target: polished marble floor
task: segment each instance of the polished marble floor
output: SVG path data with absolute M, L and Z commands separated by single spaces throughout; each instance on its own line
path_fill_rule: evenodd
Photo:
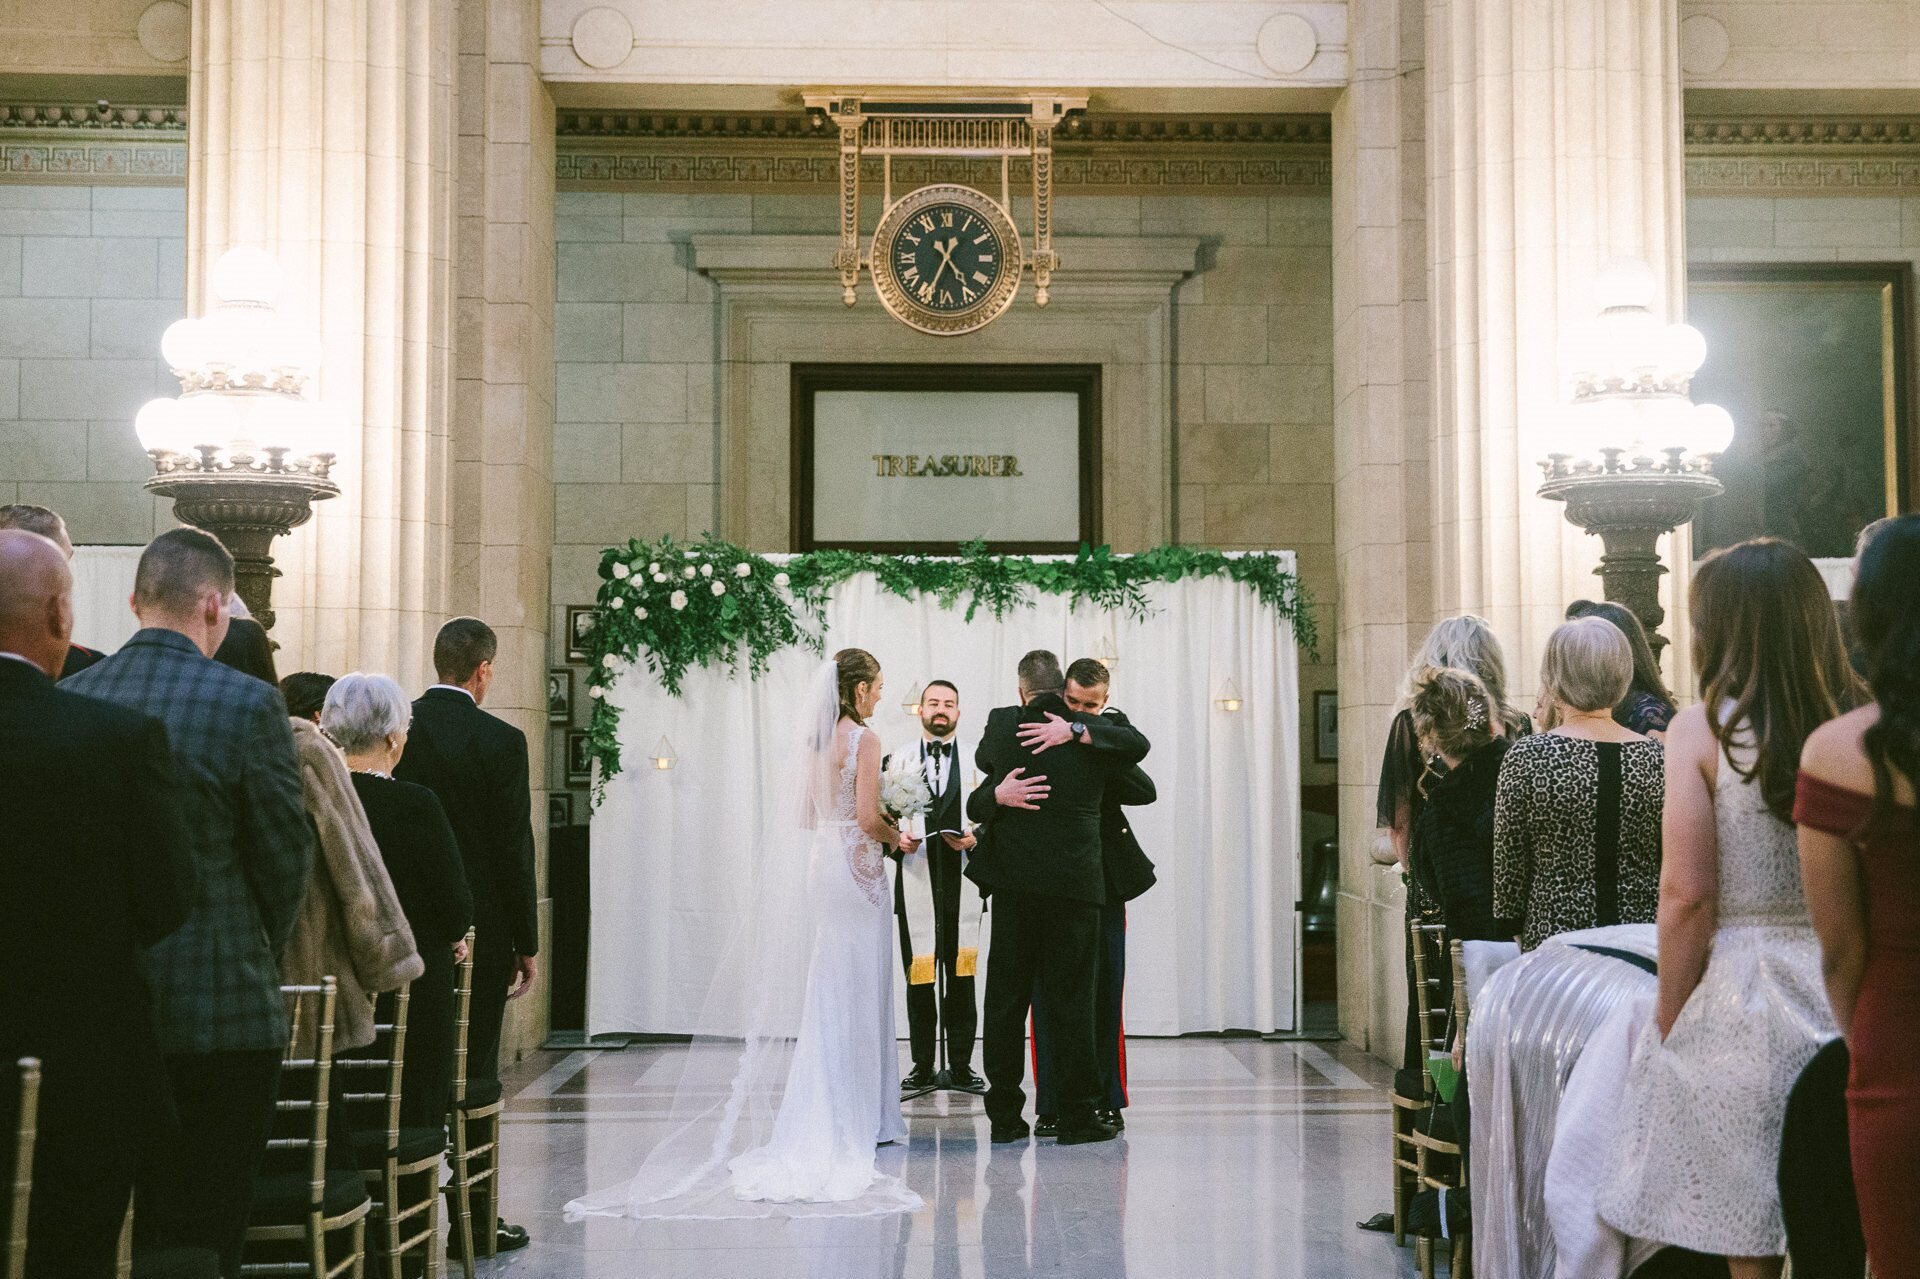
M 1378 1061 L 1341 1045 L 1234 1039 L 1130 1040 L 1132 1104 L 1121 1140 L 1061 1149 L 1049 1141 L 992 1147 L 978 1099 L 937 1095 L 908 1104 L 911 1143 L 882 1156 L 928 1203 L 919 1214 L 886 1218 L 702 1222 L 563 1221 L 560 1208 L 569 1197 L 625 1178 L 658 1135 L 677 1073 L 674 1048 L 541 1053 L 509 1073 L 503 1178 L 505 1215 L 531 1229 L 534 1245 L 484 1266 L 482 1273 L 532 1277 L 619 1276 L 623 1279 L 978 1279 L 1321 1279 L 1412 1275 L 1411 1254 L 1354 1224 L 1386 1206 L 1389 1072 Z

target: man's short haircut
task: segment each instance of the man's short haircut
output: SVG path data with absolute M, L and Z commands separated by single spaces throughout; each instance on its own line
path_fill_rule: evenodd
M 1017 678 L 1020 689 L 1028 696 L 1061 691 L 1064 686 L 1059 660 L 1055 654 L 1046 650 L 1034 650 L 1027 653 L 1020 661 L 1017 668 Z
M 70 539 L 63 520 L 59 514 L 46 507 L 24 503 L 0 505 L 0 528 L 9 528 L 35 533 L 65 548 L 70 546 Z
M 1090 689 L 1111 684 L 1111 675 L 1109 670 L 1103 663 L 1091 658 L 1081 658 L 1073 662 L 1066 671 L 1066 680 L 1083 688 Z
M 218 538 L 198 528 L 182 527 L 167 531 L 154 539 L 143 552 L 136 571 L 134 595 L 139 606 L 177 612 L 193 609 L 203 594 L 211 589 L 224 597 L 234 593 L 234 559 Z
M 945 688 L 951 691 L 957 703 L 959 696 L 957 686 L 945 679 L 933 679 L 927 683 L 922 693 L 923 697 L 934 688 Z
M 433 657 L 437 675 L 444 682 L 457 685 L 466 684 L 481 664 L 494 660 L 498 647 L 497 636 L 491 627 L 476 617 L 459 617 L 449 621 L 440 628 L 434 644 Z

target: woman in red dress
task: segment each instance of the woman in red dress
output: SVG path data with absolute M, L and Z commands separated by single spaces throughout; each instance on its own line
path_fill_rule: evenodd
M 1920 1004 L 1920 820 L 1916 820 L 1916 781 L 1920 781 L 1920 563 L 1920 514 L 1889 521 L 1861 552 L 1852 599 L 1853 621 L 1874 703 L 1830 721 L 1809 737 L 1802 755 L 1796 809 L 1805 891 L 1822 946 L 1826 985 L 1834 1014 L 1848 1041 L 1852 1061 L 1848 1093 L 1851 1157 L 1872 1273 L 1879 1279 L 1920 1279 L 1920 1213 L 1913 1204 L 1920 1177 L 1920 1024 L 1913 1012 Z

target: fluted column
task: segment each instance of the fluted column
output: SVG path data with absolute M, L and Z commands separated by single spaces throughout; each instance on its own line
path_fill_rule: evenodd
M 254 243 L 275 254 L 286 274 L 285 312 L 319 332 L 324 348 L 318 395 L 340 422 L 339 498 L 320 504 L 312 522 L 276 544 L 276 561 L 286 574 L 273 590 L 282 669 L 390 671 L 412 689 L 428 682 L 432 634 L 445 615 L 448 587 L 449 468 L 447 430 L 451 339 L 453 0 L 194 0 L 188 224 L 189 307 L 197 314 L 205 307 L 205 268 L 229 246 Z
M 1599 596 L 1598 543 L 1565 523 L 1561 505 L 1537 498 L 1538 467 L 1565 396 L 1561 361 L 1567 342 L 1594 315 L 1591 286 L 1599 265 L 1618 254 L 1642 257 L 1656 268 L 1669 318 L 1681 318 L 1684 283 L 1682 128 L 1675 0 L 1433 0 L 1427 21 L 1434 378 L 1433 473 L 1435 611 L 1475 611 L 1496 624 L 1521 691 L 1533 689 L 1542 644 L 1570 598 Z M 1683 676 L 1685 611 L 1670 607 L 1675 639 L 1668 675 Z M 1685 533 L 1667 553 L 1671 588 L 1684 580 Z

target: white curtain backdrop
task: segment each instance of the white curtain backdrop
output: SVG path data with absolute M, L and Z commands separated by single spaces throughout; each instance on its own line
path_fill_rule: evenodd
M 144 546 L 77 546 L 71 565 L 74 581 L 74 642 L 107 653 L 116 652 L 139 627 L 129 605 L 137 566 Z
M 1222 577 L 1150 586 L 1151 618 L 1071 610 L 1063 597 L 1042 596 L 998 622 L 982 609 L 970 625 L 932 599 L 901 601 L 864 574 L 835 589 L 828 607 L 827 653 L 848 645 L 870 649 L 883 665 L 886 692 L 873 723 L 888 750 L 916 741 L 920 724 L 901 707 L 928 679 L 946 678 L 960 688 L 963 780 L 971 786 L 973 752 L 990 708 L 1015 701 L 1015 663 L 1030 648 L 1050 647 L 1065 661 L 1096 653 L 1109 636 L 1118 654 L 1111 699 L 1154 744 L 1144 766 L 1158 787 L 1158 803 L 1129 811 L 1138 838 L 1158 868 L 1158 885 L 1129 906 L 1125 1024 L 1131 1033 L 1162 1035 L 1235 1029 L 1288 1030 L 1295 1027 L 1299 837 L 1297 657 L 1292 629 L 1247 588 Z M 686 1033 L 745 897 L 744 875 L 776 772 L 770 756 L 792 738 L 787 719 L 819 657 L 797 649 L 780 655 L 761 681 L 719 670 L 689 670 L 679 699 L 669 696 L 643 667 L 623 674 L 608 696 L 621 710 L 622 771 L 593 818 L 592 913 L 588 1019 L 590 1032 Z M 1215 704 L 1227 679 L 1238 685 L 1243 707 L 1230 714 Z M 671 770 L 657 770 L 649 758 L 664 735 L 678 760 Z M 990 966 L 991 906 L 981 962 Z M 904 1029 L 904 977 L 895 994 Z

